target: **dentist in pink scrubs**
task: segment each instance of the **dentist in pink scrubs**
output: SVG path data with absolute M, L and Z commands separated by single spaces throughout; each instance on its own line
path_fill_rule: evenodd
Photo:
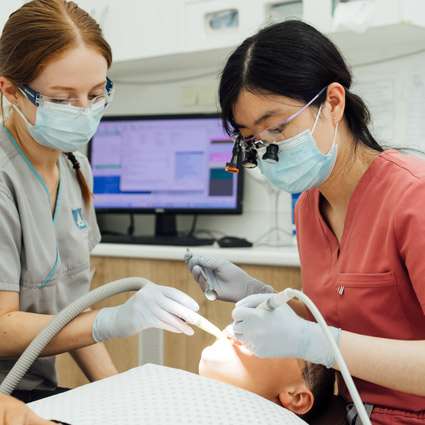
M 339 51 L 329 39 L 309 25 L 300 21 L 285 21 L 265 28 L 243 42 L 229 58 L 221 76 L 219 96 L 225 130 L 238 136 L 237 145 L 277 188 L 290 193 L 302 192 L 294 210 L 303 289 L 323 314 L 354 378 L 362 399 L 370 407 L 372 424 L 425 424 L 425 161 L 381 146 L 369 131 L 370 114 L 364 102 L 351 91 L 352 76 Z M 194 277 L 204 290 L 205 283 L 199 272 L 203 267 L 220 299 L 238 303 L 233 312 L 235 337 L 259 357 L 295 357 L 337 369 L 334 357 L 320 329 L 303 305 L 293 301 L 270 312 L 254 308 L 273 294 L 273 287 L 256 280 L 228 261 L 187 254 L 186 260 Z M 338 379 L 339 394 L 350 404 L 351 400 L 343 380 Z M 356 414 L 351 410 L 350 423 L 356 423 Z

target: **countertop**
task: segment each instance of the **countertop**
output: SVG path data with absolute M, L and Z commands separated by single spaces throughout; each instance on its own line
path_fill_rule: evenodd
M 300 264 L 297 246 L 269 247 L 233 248 L 221 248 L 215 244 L 211 246 L 199 246 L 191 247 L 192 252 L 208 257 L 221 257 L 238 264 L 267 265 L 276 266 L 299 267 Z M 186 249 L 181 246 L 145 245 L 129 244 L 119 244 L 101 243 L 91 252 L 91 256 L 134 258 L 164 260 L 174 260 L 179 261 L 183 260 Z

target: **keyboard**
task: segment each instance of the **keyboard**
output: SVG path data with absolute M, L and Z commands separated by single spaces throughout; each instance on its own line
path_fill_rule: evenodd
M 193 246 L 212 245 L 216 239 L 210 238 L 196 238 L 192 236 L 133 236 L 117 234 L 103 234 L 101 241 L 103 243 L 128 244 L 164 245 L 179 246 Z

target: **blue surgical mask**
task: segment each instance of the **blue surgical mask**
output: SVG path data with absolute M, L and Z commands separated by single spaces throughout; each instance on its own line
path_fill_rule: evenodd
M 64 152 L 73 152 L 81 148 L 86 145 L 95 133 L 105 110 L 105 101 L 103 100 L 94 104 L 89 108 L 82 108 L 74 106 L 50 103 L 42 107 L 37 108 L 36 117 L 36 121 L 33 126 L 16 106 L 12 105 L 19 114 L 24 120 L 30 134 L 39 144 Z
M 321 184 L 329 177 L 334 167 L 337 155 L 337 145 L 335 143 L 338 125 L 336 125 L 333 143 L 329 151 L 326 155 L 319 151 L 318 147 L 312 134 L 317 123 L 320 113 L 320 109 L 312 130 L 309 129 L 291 138 L 276 143 L 279 147 L 278 156 L 280 160 L 276 163 L 269 163 L 264 161 L 262 157 L 266 150 L 266 148 L 257 149 L 258 163 L 259 168 L 262 174 L 269 178 L 273 185 L 280 189 L 290 193 L 299 193 Z

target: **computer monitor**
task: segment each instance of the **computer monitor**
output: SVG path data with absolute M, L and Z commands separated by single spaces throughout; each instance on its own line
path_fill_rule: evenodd
M 234 174 L 225 171 L 225 163 L 230 161 L 233 145 L 231 138 L 223 130 L 219 116 L 215 114 L 182 114 L 178 115 L 134 116 L 107 116 L 102 119 L 95 135 L 89 145 L 89 155 L 94 177 L 94 205 L 97 213 L 156 213 L 155 235 L 176 235 L 175 214 L 242 214 L 242 173 Z

